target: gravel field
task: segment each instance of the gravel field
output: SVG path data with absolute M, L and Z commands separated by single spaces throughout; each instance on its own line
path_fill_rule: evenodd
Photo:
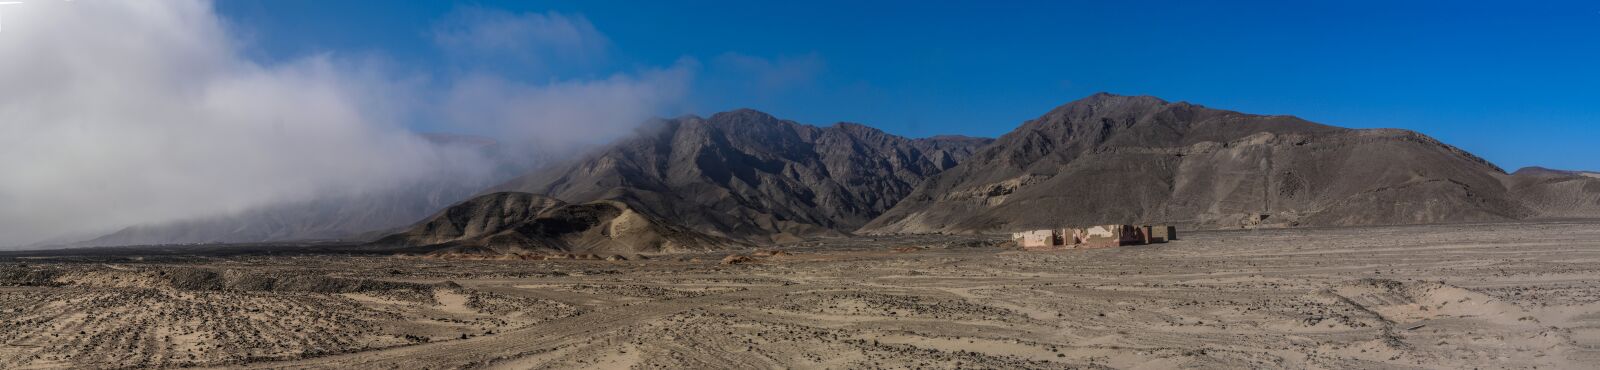
M 1023 253 L 994 238 L 951 236 L 877 237 L 810 241 L 753 253 L 724 265 L 725 254 L 660 255 L 621 261 L 587 260 L 501 261 L 335 254 L 185 253 L 37 253 L 0 256 L 0 368 L 256 367 L 261 368 L 1125 368 L 1589 368 L 1600 362 L 1600 221 L 1552 221 L 1531 223 L 1189 232 L 1173 243 L 1105 249 Z

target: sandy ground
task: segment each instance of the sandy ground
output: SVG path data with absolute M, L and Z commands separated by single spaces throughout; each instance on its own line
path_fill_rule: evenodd
M 154 258 L 60 257 L 0 259 L 0 344 L 0 368 L 162 367 L 361 368 L 1091 368 L 1595 368 L 1600 362 L 1600 222 L 1587 222 L 1196 232 L 1169 244 L 1090 250 L 1025 252 L 995 247 L 993 241 L 951 237 L 866 238 L 803 243 L 782 249 L 789 255 L 755 256 L 749 264 L 721 265 L 722 255 L 659 256 L 643 261 L 481 261 L 359 256 L 202 256 Z M 308 291 L 282 283 L 259 290 L 197 288 L 171 271 L 194 268 L 242 276 L 316 276 L 342 279 L 341 291 Z M 371 282 L 417 283 L 396 288 Z

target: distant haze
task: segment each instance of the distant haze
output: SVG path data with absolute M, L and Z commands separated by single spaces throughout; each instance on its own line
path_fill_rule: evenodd
M 86 238 L 125 227 L 239 212 L 271 204 L 305 201 L 324 196 L 384 191 L 449 170 L 452 175 L 490 171 L 480 152 L 432 143 L 407 128 L 421 120 L 429 126 L 488 135 L 519 148 L 558 149 L 609 140 L 679 99 L 694 68 L 693 61 L 585 80 L 542 81 L 534 85 L 467 68 L 457 77 L 441 78 L 396 72 L 380 58 L 323 53 L 264 64 L 242 57 L 244 46 L 204 0 L 138 1 L 28 2 L 7 8 L 0 37 L 0 146 L 0 247 Z M 439 47 L 469 54 L 475 46 L 452 41 L 459 35 L 497 35 L 499 41 L 536 49 L 516 58 L 603 52 L 603 40 L 585 20 L 552 13 L 521 16 L 481 11 L 462 14 L 440 28 Z

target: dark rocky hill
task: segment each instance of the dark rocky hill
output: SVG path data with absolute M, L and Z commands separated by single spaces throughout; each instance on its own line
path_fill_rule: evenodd
M 1391 129 L 1347 129 L 1314 123 L 1290 116 L 1253 115 L 1143 96 L 1120 96 L 1102 93 L 1061 106 L 1005 135 L 960 164 L 929 179 L 896 206 L 859 230 L 864 233 L 992 232 L 1064 225 L 1116 223 L 1169 223 L 1194 228 L 1235 228 L 1243 226 L 1354 225 L 1495 221 L 1555 215 L 1586 215 L 1600 208 L 1590 201 L 1594 193 L 1573 193 L 1591 186 L 1584 179 L 1540 180 L 1530 176 L 1520 181 L 1479 157 L 1415 132 Z M 1518 192 L 1547 192 L 1551 193 L 1526 198 Z
M 733 248 L 743 245 L 727 239 L 705 235 L 636 211 L 623 202 L 602 200 L 579 204 L 571 204 L 549 197 L 529 193 L 501 192 L 482 195 L 452 206 L 405 230 L 372 243 L 372 247 L 409 249 L 418 251 L 492 255 L 563 252 L 570 253 L 623 254 L 674 252 Z
M 492 189 L 545 194 L 573 203 L 611 200 L 622 202 L 643 213 L 712 235 L 762 243 L 817 236 L 843 235 L 862 226 L 901 200 L 925 179 L 957 164 L 991 139 L 956 137 L 909 139 L 857 124 L 842 123 L 827 127 L 804 125 L 752 110 L 736 110 L 702 118 L 693 116 L 651 122 L 632 136 L 567 165 L 526 175 Z

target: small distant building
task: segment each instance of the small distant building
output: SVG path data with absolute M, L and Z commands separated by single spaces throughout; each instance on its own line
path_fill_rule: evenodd
M 1177 240 L 1175 227 L 1163 225 L 1145 226 L 1123 225 L 1096 225 L 1091 227 L 1033 230 L 1013 233 L 1012 237 L 1020 247 L 1026 250 L 1042 250 L 1096 248 L 1101 248 L 1158 243 L 1163 243 L 1170 240 Z
M 1145 240 L 1141 229 L 1130 225 L 1099 225 L 1075 230 L 1081 235 L 1077 248 L 1101 248 L 1143 244 Z
M 1014 233 L 1011 235 L 1021 248 L 1030 249 L 1050 248 L 1062 244 L 1058 232 L 1054 230 L 1033 230 Z
M 1176 228 L 1172 226 L 1155 225 L 1157 226 L 1146 226 L 1151 230 L 1147 233 L 1150 235 L 1151 242 L 1156 243 L 1162 243 L 1178 239 Z

